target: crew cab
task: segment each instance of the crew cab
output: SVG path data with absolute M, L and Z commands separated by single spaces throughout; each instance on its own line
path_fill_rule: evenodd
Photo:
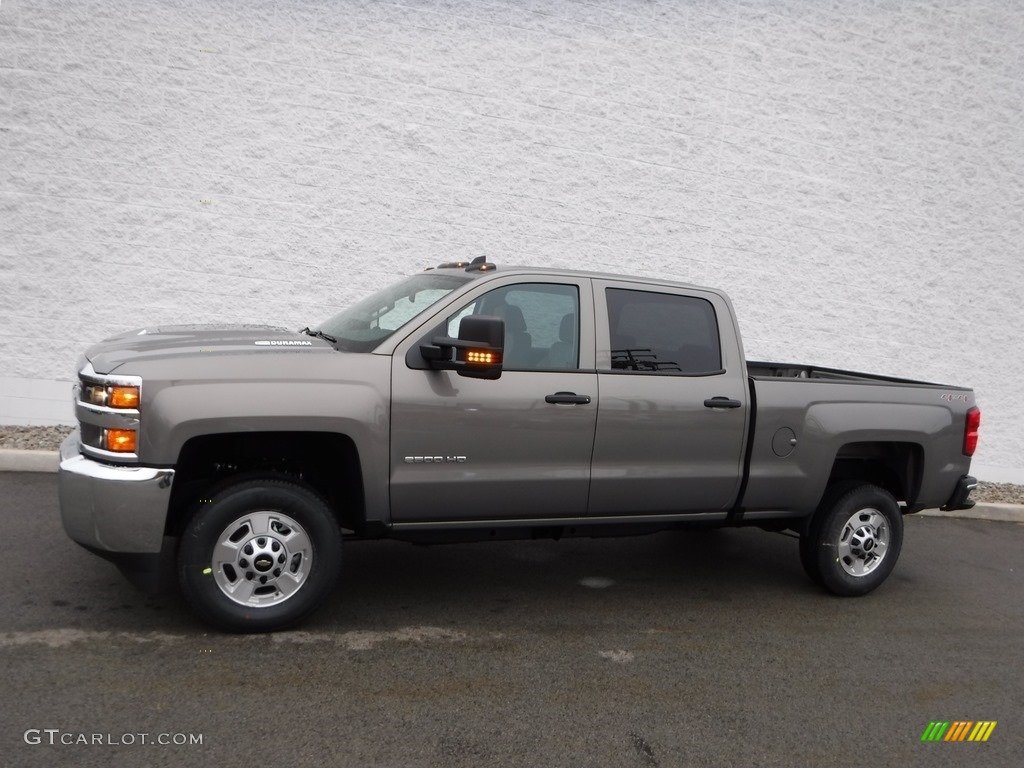
M 836 595 L 864 595 L 879 586 L 895 566 L 903 541 L 903 516 L 931 507 L 971 507 L 969 465 L 977 444 L 980 413 L 969 389 L 796 364 L 746 361 L 731 302 L 721 291 L 658 279 L 536 268 L 501 268 L 481 259 L 445 264 L 408 277 L 301 333 L 267 326 L 160 326 L 132 330 L 89 348 L 79 363 L 74 397 L 79 428 L 62 444 L 59 477 L 61 515 L 68 535 L 152 590 L 172 571 L 187 601 L 206 622 L 232 632 L 277 630 L 307 618 L 332 592 L 338 580 L 345 539 L 393 538 L 426 543 L 489 539 L 636 534 L 676 527 L 755 526 L 799 533 L 801 563 L 810 578 Z

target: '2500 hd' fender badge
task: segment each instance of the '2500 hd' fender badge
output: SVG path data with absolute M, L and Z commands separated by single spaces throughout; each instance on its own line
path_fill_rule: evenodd
M 404 462 L 408 464 L 434 464 L 457 463 L 464 463 L 468 460 L 466 456 L 457 456 L 449 455 L 447 456 L 408 456 L 404 457 Z

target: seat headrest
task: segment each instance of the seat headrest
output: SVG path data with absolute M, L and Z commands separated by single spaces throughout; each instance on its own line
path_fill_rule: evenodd
M 521 333 L 526 331 L 526 325 L 524 316 L 521 309 L 514 305 L 504 304 L 497 307 L 495 314 L 505 320 L 506 332 L 517 333 Z
M 559 333 L 559 340 L 565 342 L 573 342 L 576 330 L 576 318 L 574 313 L 567 314 L 562 318 Z

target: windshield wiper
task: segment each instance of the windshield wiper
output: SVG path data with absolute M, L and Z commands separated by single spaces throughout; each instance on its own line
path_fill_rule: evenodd
M 320 330 L 312 330 L 307 327 L 300 330 L 300 333 L 304 333 L 311 336 L 321 338 L 333 344 L 337 344 L 337 339 L 327 334 Z

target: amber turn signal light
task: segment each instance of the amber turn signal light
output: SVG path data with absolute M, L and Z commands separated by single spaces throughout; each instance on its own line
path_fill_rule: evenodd
M 106 429 L 104 432 L 104 446 L 106 450 L 119 453 L 135 453 L 137 444 L 137 434 L 135 430 L 125 429 Z
M 497 356 L 494 352 L 482 350 L 468 350 L 466 354 L 466 362 L 472 364 L 493 364 L 497 363 Z
M 113 386 L 109 388 L 109 395 L 108 400 L 109 406 L 114 408 L 135 409 L 139 406 L 139 388 L 135 386 Z

